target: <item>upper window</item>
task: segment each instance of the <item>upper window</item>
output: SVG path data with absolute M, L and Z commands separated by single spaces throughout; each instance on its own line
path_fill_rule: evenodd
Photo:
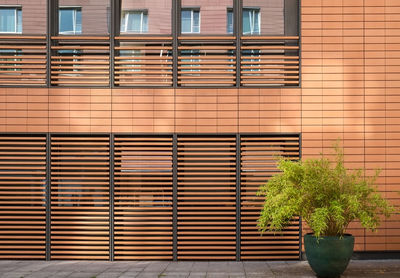
M 172 11 L 172 0 L 120 0 L 120 10 L 121 8 L 120 19 L 120 32 L 123 33 L 149 34 L 164 35 L 171 35 Z
M 22 33 L 22 8 L 20 7 L 0 7 L 0 32 L 3 33 Z
M 132 11 L 124 11 L 122 12 L 121 21 L 121 33 L 147 33 L 148 31 L 148 11 L 146 10 L 134 10 Z
M 232 8 L 228 8 L 227 11 L 227 34 L 233 34 L 233 10 Z
M 181 4 L 181 9 L 179 13 L 181 16 L 181 34 L 192 34 L 215 35 L 220 35 L 233 34 L 234 18 L 233 12 L 234 0 L 216 0 L 212 1 L 208 0 L 180 0 Z
M 243 13 L 243 34 L 252 34 L 250 35 L 256 34 L 260 34 L 261 30 L 260 20 L 261 22 L 260 13 L 260 9 L 258 8 L 243 8 L 242 15 Z
M 185 8 L 181 10 L 181 32 L 184 33 L 200 33 L 200 11 L 197 7 L 197 9 L 193 8 Z
M 62 34 L 81 34 L 82 32 L 82 22 L 81 7 L 60 7 L 59 10 L 59 33 Z

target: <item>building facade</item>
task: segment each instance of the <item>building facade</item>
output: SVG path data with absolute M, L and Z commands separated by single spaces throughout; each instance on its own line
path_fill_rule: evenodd
M 158 0 L 87 1 L 77 0 L 0 0 L 0 258 L 131 260 L 135 259 L 204 260 L 298 259 L 302 251 L 301 234 L 307 230 L 297 218 L 282 234 L 265 233 L 261 238 L 256 223 L 262 199 L 256 196 L 257 187 L 277 172 L 275 162 L 277 154 L 296 159 L 331 154 L 331 146 L 338 138 L 342 140 L 347 166 L 351 168 L 365 167 L 372 176 L 376 167 L 382 170 L 378 183 L 379 191 L 396 206 L 400 206 L 400 125 L 399 96 L 400 52 L 400 2 L 393 0 L 220 0 Z M 363 230 L 357 222 L 348 229 L 356 238 L 356 252 L 396 254 L 400 251 L 400 215 L 385 219 L 376 233 Z

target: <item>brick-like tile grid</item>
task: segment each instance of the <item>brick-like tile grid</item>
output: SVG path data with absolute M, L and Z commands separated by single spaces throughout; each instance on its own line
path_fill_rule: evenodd
M 400 190 L 400 10 L 400 2 L 396 0 L 302 0 L 302 88 L 240 89 L 79 89 L 40 89 L 0 88 L 0 132 L 146 132 L 150 133 L 175 132 L 209 133 L 264 132 L 302 132 L 302 153 L 305 158 L 317 156 L 321 153 L 329 154 L 331 144 L 338 138 L 342 138 L 347 165 L 352 168 L 367 167 L 367 174 L 373 174 L 373 169 L 382 168 L 378 187 L 388 199 L 400 207 L 400 196 L 395 192 Z M 377 233 L 366 231 L 356 222 L 348 230 L 356 236 L 356 250 L 400 250 L 400 214 L 384 222 Z

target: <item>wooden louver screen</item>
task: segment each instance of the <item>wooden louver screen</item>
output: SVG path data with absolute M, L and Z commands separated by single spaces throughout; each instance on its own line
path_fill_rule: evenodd
M 56 86 L 108 86 L 110 78 L 110 54 L 109 37 L 66 36 L 64 37 L 59 37 L 51 37 L 57 43 L 51 47 L 52 52 L 51 59 L 51 85 Z
M 51 259 L 98 259 L 107 260 L 109 256 L 109 160 L 110 155 L 109 148 L 109 136 L 62 136 L 52 135 L 51 140 Z
M 172 260 L 173 254 L 172 208 L 172 136 L 147 137 L 115 136 L 114 161 L 114 239 L 115 259 L 119 260 L 124 259 L 134 260 L 141 259 L 147 260 L 152 259 L 162 260 L 163 259 Z
M 173 82 L 173 75 L 172 70 L 173 66 L 172 47 L 172 37 L 128 37 L 123 36 L 117 37 L 120 46 L 116 46 L 117 54 L 115 58 L 115 85 L 120 86 L 172 86 Z
M 201 259 L 210 260 L 217 259 L 234 260 L 236 256 L 236 158 L 236 137 L 232 136 L 206 137 L 197 136 L 189 137 L 178 137 L 178 186 L 177 240 L 178 244 L 177 256 L 179 260 L 197 260 Z
M 239 252 L 241 260 L 299 259 L 300 227 L 298 218 L 293 219 L 290 226 L 281 233 L 266 232 L 261 236 L 256 225 L 264 198 L 256 195 L 257 189 L 278 171 L 276 163 L 277 156 L 284 156 L 297 161 L 300 155 L 299 135 L 123 135 L 71 135 L 51 134 L 47 139 L 45 135 L 0 135 L 0 258 L 31 259 L 46 259 L 46 241 L 49 241 L 50 259 L 91 259 L 108 260 L 111 256 L 118 260 L 171 260 L 176 256 L 178 260 L 235 260 Z M 50 207 L 46 215 L 46 197 L 50 194 Z M 50 236 L 46 239 L 46 222 Z
M 296 134 L 295 136 L 242 136 L 241 139 L 241 258 L 244 260 L 295 259 L 299 259 L 299 219 L 293 219 L 291 225 L 281 233 L 265 232 L 261 237 L 257 227 L 257 222 L 263 202 L 263 196 L 255 196 L 260 185 L 266 182 L 273 174 L 278 173 L 276 158 L 279 156 L 284 156 L 294 160 L 298 160 L 300 155 L 299 142 L 299 138 Z
M 33 135 L 26 136 L 16 135 L 0 135 L 0 259 L 45 259 L 46 233 L 45 178 L 46 180 L 46 137 Z
M 46 36 L 14 36 L 0 35 L 0 85 L 13 86 L 20 85 L 46 85 L 46 70 L 47 64 L 46 51 Z

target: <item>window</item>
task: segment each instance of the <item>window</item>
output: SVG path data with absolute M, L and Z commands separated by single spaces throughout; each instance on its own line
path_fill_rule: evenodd
M 184 33 L 200 33 L 200 9 L 186 8 L 181 10 L 181 32 Z
M 81 34 L 82 32 L 82 22 L 81 7 L 60 7 L 59 10 L 59 33 L 62 34 Z
M 233 9 L 229 8 L 227 10 L 227 34 L 233 34 Z
M 243 8 L 243 34 L 260 34 L 260 29 L 261 31 L 260 24 L 260 9 L 258 8 Z
M 3 33 L 22 33 L 22 8 L 20 7 L 0 7 L 0 32 Z
M 147 33 L 148 31 L 148 11 L 146 10 L 135 10 L 131 11 L 124 11 L 122 12 L 121 21 L 121 32 L 143 33 Z

